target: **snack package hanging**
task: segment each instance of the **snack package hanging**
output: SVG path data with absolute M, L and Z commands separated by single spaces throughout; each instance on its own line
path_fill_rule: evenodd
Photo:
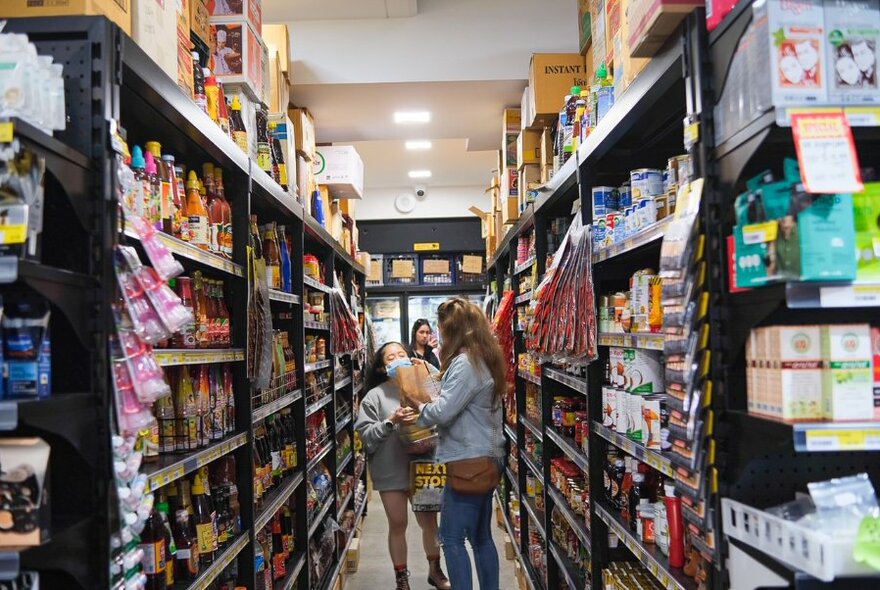
M 266 389 L 270 384 L 273 364 L 271 311 L 269 305 L 268 286 L 265 261 L 262 257 L 262 253 L 255 251 L 252 245 L 248 250 L 248 272 L 252 287 L 249 292 L 248 303 L 248 374 L 255 389 Z
M 332 327 L 334 336 L 332 340 L 332 350 L 333 354 L 351 353 L 363 350 L 364 346 L 364 338 L 357 319 L 350 308 L 344 292 L 341 288 L 336 277 L 334 277 L 334 287 L 329 295 Z

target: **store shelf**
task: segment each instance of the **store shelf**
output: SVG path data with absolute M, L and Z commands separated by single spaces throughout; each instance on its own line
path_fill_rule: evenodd
M 526 497 L 521 497 L 521 504 L 525 507 L 528 514 L 536 529 L 542 537 L 546 540 L 547 538 L 546 530 L 544 526 L 544 513 L 535 507 L 533 499 Z
M 543 375 L 550 379 L 567 386 L 587 396 L 588 390 L 586 380 L 583 378 L 576 377 L 568 374 L 561 370 L 550 367 L 544 367 L 542 371 Z
M 556 506 L 580 541 L 583 546 L 589 550 L 591 549 L 591 536 L 583 517 L 576 514 L 572 511 L 567 501 L 557 489 L 552 484 L 545 487 L 546 494 L 552 499 L 554 506 Z
M 342 567 L 345 567 L 348 549 L 349 549 L 354 538 L 358 524 L 362 517 L 366 505 L 366 501 L 362 501 L 360 506 L 356 510 L 352 528 L 344 545 L 336 566 L 332 574 L 327 581 L 327 589 L 332 588 L 339 576 L 341 572 Z
M 610 443 L 653 468 L 670 477 L 674 477 L 674 471 L 671 463 L 668 458 L 657 452 L 647 449 L 642 445 L 636 443 L 628 438 L 613 431 L 593 420 L 591 430 Z
M 512 541 L 515 553 L 517 559 L 530 575 L 525 576 L 529 590 L 541 590 L 543 587 L 535 585 L 537 579 L 534 575 L 533 567 L 523 558 L 520 548 L 519 539 L 514 530 L 510 522 L 507 510 L 507 502 L 496 493 L 496 499 L 502 507 L 504 525 L 508 536 Z
M 349 253 L 345 251 L 340 243 L 336 241 L 326 229 L 322 226 L 308 213 L 303 214 L 304 228 L 306 236 L 321 243 L 333 251 L 334 258 L 343 262 L 361 275 L 365 274 L 365 270 L 363 266 L 352 257 Z
M 245 360 L 245 353 L 244 349 L 236 348 L 229 348 L 225 349 L 199 349 L 195 350 L 187 349 L 154 349 L 154 356 L 158 364 L 164 367 L 168 366 L 197 365 L 219 363 L 240 362 Z
M 17 117 L 0 117 L 0 124 L 3 128 L 4 133 L 11 132 L 10 137 L 44 156 L 51 155 L 62 158 L 75 165 L 87 169 L 91 168 L 91 163 L 87 156 L 79 151 L 56 139 L 52 135 Z
M 554 542 L 548 540 L 548 547 L 552 556 L 557 563 L 563 581 L 565 581 L 570 589 L 579 589 L 584 588 L 585 581 L 580 575 L 577 567 L 557 546 Z
M 315 455 L 315 457 L 308 461 L 307 466 L 307 471 L 311 471 L 315 467 L 324 459 L 333 448 L 333 444 L 332 441 L 327 443 L 325 447 Z
M 361 382 L 356 383 L 354 387 L 353 394 L 356 395 L 360 393 L 364 388 L 365 385 L 363 380 L 359 381 Z
M 336 423 L 335 433 L 340 433 L 352 420 L 352 414 L 348 414 Z
M 310 416 L 333 401 L 333 395 L 329 394 L 324 396 L 324 397 L 311 405 L 307 406 L 306 411 L 306 417 Z
M 273 289 L 269 289 L 269 299 L 272 301 L 287 303 L 293 305 L 297 305 L 301 304 L 301 300 L 299 296 L 294 294 Z
M 522 415 L 520 418 L 521 423 L 535 436 L 535 438 L 541 442 L 543 442 L 543 433 L 540 427 L 534 423 L 528 418 Z
M 485 292 L 486 286 L 480 283 L 457 283 L 450 285 L 419 285 L 415 284 L 405 285 L 400 285 L 378 286 L 368 288 L 369 294 L 371 296 L 387 294 L 388 295 L 416 295 L 420 294 L 424 295 L 435 294 L 448 296 L 450 292 L 461 293 L 480 293 Z
M 863 452 L 880 450 L 880 422 L 828 422 L 788 423 L 738 411 L 729 411 L 724 414 L 724 418 L 731 426 L 732 431 L 737 432 L 740 436 L 759 439 L 769 448 L 791 445 L 796 452 Z
M 181 590 L 208 590 L 223 572 L 239 555 L 249 542 L 249 538 L 247 534 L 242 534 L 216 557 L 209 567 L 202 572 L 195 581 L 188 585 L 180 585 Z M 179 587 L 175 586 L 175 590 Z
M 511 442 L 515 444 L 517 440 L 516 433 L 514 429 L 510 425 L 505 422 L 504 425 L 504 432 Z
M 633 348 L 664 351 L 665 338 L 663 334 L 649 333 L 598 333 L 598 345 L 607 346 Z
M 20 400 L 0 400 L 0 432 L 11 432 L 21 428 L 46 432 L 50 432 L 67 440 L 87 458 L 97 457 L 92 436 L 97 417 L 95 393 L 58 393 L 44 399 Z
M 511 484 L 513 490 L 516 494 L 518 497 L 520 494 L 517 476 L 511 471 L 509 467 L 505 466 L 505 472 Z
M 344 509 L 352 499 L 354 495 L 354 490 L 350 490 L 349 492 L 341 502 L 337 504 L 337 515 L 339 515 Z
M 253 422 L 255 423 L 281 410 L 302 398 L 302 390 L 298 389 L 284 395 L 277 399 L 253 410 Z
M 521 449 L 519 452 L 521 457 L 528 468 L 542 484 L 544 483 L 543 472 L 534 458 L 528 453 Z
M 529 291 L 520 295 L 515 298 L 515 304 L 519 305 L 524 303 L 528 303 L 532 299 L 533 291 Z
M 342 389 L 351 384 L 352 380 L 353 379 L 349 376 L 350 377 L 346 377 L 339 381 L 335 382 L 335 391 L 338 391 Z
M 354 454 L 351 450 L 344 459 L 340 463 L 337 468 L 337 478 L 341 474 L 354 457 Z
M 306 363 L 304 366 L 304 373 L 309 373 L 328 368 L 332 366 L 332 359 L 328 359 L 320 361 L 313 363 Z
M 309 522 L 308 537 L 310 540 L 314 535 L 317 529 L 326 517 L 327 516 L 335 501 L 335 493 L 330 493 L 326 499 L 322 508 L 313 521 Z
M 244 277 L 244 270 L 242 266 L 222 257 L 171 236 L 162 232 L 156 232 L 157 237 L 161 243 L 167 247 L 176 257 L 197 263 L 205 268 L 239 277 Z M 126 223 L 125 234 L 129 239 L 140 240 L 131 223 Z
M 597 264 L 615 258 L 649 245 L 657 243 L 658 245 L 669 225 L 671 217 L 657 222 L 646 228 L 641 230 L 638 234 L 624 241 L 609 247 L 601 247 L 596 249 L 593 254 L 593 263 Z
M 589 472 L 589 461 L 588 457 L 582 450 L 577 447 L 575 441 L 558 433 L 554 428 L 549 425 L 545 427 L 545 433 L 547 437 L 556 444 L 558 448 L 582 470 L 586 476 Z
M 540 375 L 534 375 L 530 373 L 520 370 L 518 370 L 518 376 L 522 379 L 541 386 L 541 379 Z
M 656 547 L 643 545 L 634 535 L 620 517 L 609 512 L 602 504 L 595 503 L 594 508 L 597 515 L 607 524 L 609 528 L 650 572 L 666 590 L 696 590 L 697 584 L 693 579 L 688 577 L 679 569 L 670 567 L 667 559 Z
M 311 320 L 304 320 L 304 328 L 309 330 L 324 331 L 330 332 L 331 326 L 329 322 L 319 322 Z
M 300 573 L 307 562 L 307 554 L 303 551 L 296 553 L 289 570 L 284 578 L 275 583 L 273 590 L 292 590 L 297 584 Z
M 320 291 L 329 294 L 332 290 L 330 287 L 318 281 L 313 278 L 308 276 L 303 276 L 303 282 L 306 287 Z
M 304 474 L 301 469 L 291 477 L 279 487 L 268 492 L 263 498 L 263 508 L 255 515 L 255 521 L 254 530 L 259 531 L 266 525 L 281 507 L 290 497 L 298 486 L 304 482 Z
M 246 444 L 248 437 L 247 433 L 239 433 L 219 442 L 214 443 L 203 449 L 184 455 L 161 455 L 157 463 L 153 464 L 146 464 L 142 471 L 148 478 L 147 487 L 148 491 L 156 490 L 187 475 Z
M 518 275 L 528 270 L 533 266 L 536 261 L 536 256 L 532 255 L 527 259 L 523 262 L 516 265 L 514 271 L 513 275 Z
M 487 264 L 487 268 L 493 267 L 500 258 L 507 254 L 510 243 L 525 231 L 525 230 L 534 226 L 535 218 L 535 210 L 533 205 L 527 205 L 516 222 L 504 235 L 496 247 L 496 252 L 489 260 Z M 574 168 L 572 168 L 572 173 L 574 172 Z

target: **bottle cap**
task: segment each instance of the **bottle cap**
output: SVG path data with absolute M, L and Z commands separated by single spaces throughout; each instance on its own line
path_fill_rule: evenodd
M 140 146 L 135 145 L 132 150 L 131 165 L 132 168 L 143 169 L 145 168 L 145 162 L 143 152 Z
M 232 100 L 231 109 L 235 111 L 240 111 L 242 107 L 238 95 L 233 95 Z
M 217 81 L 214 75 L 207 75 L 205 79 L 205 85 L 208 86 L 217 86 Z
M 675 497 L 675 488 L 674 484 L 670 483 L 664 483 L 664 493 L 666 497 L 673 498 Z
M 194 170 L 190 170 L 188 176 L 186 186 L 187 190 L 199 190 L 199 183 L 198 179 Z
M 153 154 L 154 158 L 161 158 L 161 144 L 157 141 L 147 141 L 145 144 L 145 149 Z
M 155 161 L 152 152 L 148 151 L 145 155 L 145 164 L 144 169 L 147 174 L 156 174 L 157 170 Z
M 596 74 L 596 79 L 599 80 L 603 80 L 608 76 L 606 64 L 602 62 L 599 67 Z
M 570 92 L 571 95 L 575 96 L 579 96 L 581 91 L 581 87 L 579 86 L 572 86 Z

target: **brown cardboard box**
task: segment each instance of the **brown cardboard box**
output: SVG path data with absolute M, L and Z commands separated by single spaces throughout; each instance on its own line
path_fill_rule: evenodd
M 631 55 L 630 49 L 626 40 L 630 34 L 631 24 L 629 16 L 632 12 L 631 6 L 639 2 L 632 0 L 620 0 L 619 9 L 621 16 L 621 26 L 614 37 L 613 42 L 615 49 L 615 55 L 613 64 L 615 92 L 618 97 L 631 84 L 636 77 L 650 62 L 650 58 L 638 58 Z
M 542 184 L 545 184 L 552 178 L 554 171 L 552 164 L 550 165 L 545 165 L 541 167 L 541 180 Z
M 295 143 L 297 152 L 305 157 L 308 161 L 312 161 L 314 157 L 316 149 L 315 143 L 314 124 L 312 117 L 306 109 L 295 108 L 288 110 L 289 117 L 293 123 L 295 132 Z
M 1 0 L 0 5 L 0 18 L 25 17 L 103 15 L 115 23 L 127 33 L 131 35 L 131 3 L 127 0 L 32 0 Z
M 519 217 L 519 197 L 507 197 L 502 199 L 502 224 L 514 223 Z
M 188 96 L 192 97 L 194 92 L 193 71 L 193 60 L 191 50 L 191 44 L 187 33 L 187 38 L 185 39 L 178 35 L 177 42 L 177 81 L 178 85 Z
M 531 102 L 531 89 L 528 85 L 524 88 L 521 100 L 521 105 L 520 109 L 521 113 L 521 130 L 528 128 L 529 124 L 526 124 L 534 119 L 534 115 L 533 106 Z
M 577 53 L 567 54 L 532 54 L 529 75 L 529 102 L 532 113 L 532 120 L 523 119 L 524 128 L 539 129 L 553 124 L 562 108 L 565 97 L 573 86 L 587 86 L 589 82 L 583 56 Z
M 523 166 L 519 171 L 520 203 L 520 210 L 524 210 L 525 206 L 536 201 L 540 195 L 538 190 L 541 186 L 541 167 L 536 164 Z
M 131 35 L 134 40 L 172 80 L 178 80 L 178 58 L 177 45 L 169 43 L 169 39 L 177 37 L 177 24 L 178 20 L 174 2 L 162 2 L 158 0 L 131 0 Z
M 211 17 L 209 28 L 211 41 L 216 41 L 216 45 L 212 51 L 210 67 L 216 78 L 226 85 L 234 84 L 244 86 L 257 102 L 264 102 L 264 80 L 263 64 L 268 62 L 262 40 L 256 30 L 245 21 L 215 23 L 216 17 Z M 222 38 L 224 47 L 220 47 Z
M 621 4 L 621 0 L 605 0 L 605 45 L 606 53 L 605 60 L 607 68 L 614 62 L 615 56 L 615 49 L 613 43 L 614 36 L 620 31 L 622 21 Z
M 552 165 L 554 155 L 554 151 L 552 129 L 548 127 L 544 129 L 541 135 L 541 140 L 539 161 L 542 166 Z
M 340 210 L 342 214 L 352 220 L 356 220 L 356 207 L 358 200 L 354 199 L 340 199 Z
M 209 47 L 213 47 L 213 39 L 211 35 L 209 19 L 209 13 L 206 0 L 189 0 L 191 34 L 195 36 Z
M 514 547 L 510 537 L 505 534 L 504 537 L 505 557 L 507 560 L 511 560 L 515 559 L 516 555 Z
M 289 95 L 290 85 L 287 76 L 281 69 L 281 59 L 279 51 L 270 55 L 269 71 L 270 73 L 270 89 L 269 94 L 270 112 L 286 112 L 289 104 Z
M 360 557 L 360 538 L 353 538 L 346 555 L 346 573 L 355 573 L 358 569 Z
M 678 30 L 678 26 L 685 17 L 697 7 L 705 5 L 703 0 L 640 0 L 629 4 L 630 32 L 627 40 L 630 50 L 630 54 L 635 57 L 651 57 L 656 54 L 666 41 L 668 37 Z
M 543 130 L 522 130 L 517 138 L 516 147 L 517 158 L 516 163 L 517 169 L 521 169 L 524 165 L 538 164 L 540 160 L 541 141 Z
M 607 63 L 606 28 L 606 11 L 605 9 L 607 0 L 590 0 L 592 39 L 591 45 L 593 56 L 592 64 L 593 64 L 592 70 L 597 71 L 600 67 L 602 63 Z
M 585 54 L 591 43 L 592 39 L 590 4 L 590 0 L 578 0 L 578 15 L 579 37 L 579 46 L 581 54 Z
M 264 24 L 262 27 L 262 36 L 270 51 L 270 55 L 277 51 L 280 57 L 279 62 L 281 72 L 285 74 L 290 81 L 292 77 L 291 56 L 291 50 L 289 30 L 288 26 L 284 24 Z

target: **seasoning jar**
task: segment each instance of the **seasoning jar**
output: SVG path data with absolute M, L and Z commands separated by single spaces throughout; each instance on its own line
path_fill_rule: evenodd
M 552 409 L 552 421 L 555 428 L 561 433 L 564 419 L 564 412 L 563 405 L 566 399 L 562 397 L 554 397 L 554 403 Z
M 316 256 L 308 254 L 303 257 L 303 269 L 306 276 L 316 279 L 320 279 L 320 265 Z
M 589 423 L 588 412 L 583 410 L 575 411 L 575 440 L 577 447 L 586 450 L 589 432 Z
M 653 544 L 655 540 L 655 533 L 654 529 L 655 523 L 655 507 L 645 499 L 641 501 L 637 509 L 637 533 L 641 541 L 646 544 Z
M 305 357 L 307 362 L 312 363 L 317 362 L 316 351 L 316 337 L 312 335 L 307 335 L 305 339 Z
M 326 360 L 326 338 L 321 337 L 317 339 L 316 351 L 316 355 L 318 360 Z
M 532 473 L 528 473 L 526 477 L 526 490 L 528 498 L 534 498 L 536 494 L 536 478 Z
M 571 399 L 565 399 L 562 404 L 563 414 L 562 435 L 569 438 L 575 438 L 576 414 L 576 402 Z

